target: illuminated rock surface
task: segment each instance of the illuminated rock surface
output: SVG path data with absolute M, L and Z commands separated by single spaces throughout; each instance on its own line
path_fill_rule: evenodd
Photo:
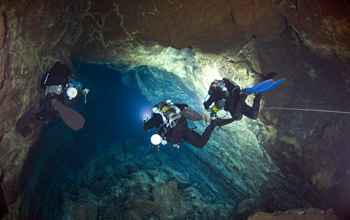
M 122 218 L 135 220 L 146 213 L 160 219 L 184 217 L 210 219 L 213 215 L 224 219 L 234 215 L 243 219 L 257 211 L 271 211 L 314 207 L 326 210 L 330 208 L 342 219 L 349 218 L 350 192 L 349 139 L 350 120 L 348 114 L 262 109 L 258 121 L 252 121 L 245 118 L 221 129 L 216 129 L 205 149 L 197 149 L 185 144 L 179 149 L 181 153 L 167 152 L 168 162 L 161 160 L 160 169 L 139 167 L 135 158 L 145 164 L 152 163 L 138 153 L 147 136 L 109 145 L 102 131 L 99 138 L 93 139 L 93 125 L 87 124 L 85 135 L 74 134 L 56 120 L 44 126 L 38 121 L 34 122 L 21 134 L 16 133 L 14 127 L 16 120 L 35 103 L 43 99 L 39 84 L 41 77 L 58 59 L 72 68 L 76 61 L 96 63 L 117 71 L 125 84 L 142 92 L 152 104 L 170 97 L 174 102 L 187 103 L 193 109 L 200 111 L 210 83 L 215 78 L 228 77 L 245 89 L 262 80 L 265 73 L 278 72 L 277 78 L 287 78 L 286 83 L 263 96 L 263 107 L 274 107 L 350 111 L 349 91 L 350 23 L 348 0 L 327 1 L 315 0 L 304 2 L 274 1 L 201 1 L 167 1 L 143 2 L 119 0 L 102 3 L 87 1 L 5 1 L 0 2 L 0 122 L 0 183 L 0 214 L 7 219 L 44 219 L 78 215 L 92 218 L 102 213 L 105 219 Z M 158 196 L 161 188 L 174 187 L 170 193 L 180 211 L 165 213 L 166 205 Z M 103 153 L 83 153 L 76 143 L 108 145 Z M 146 172 L 150 179 L 143 187 L 133 178 Z M 93 113 L 75 102 L 74 107 L 87 115 Z M 201 134 L 206 126 L 201 123 L 191 123 Z M 127 149 L 131 146 L 140 146 L 127 154 L 115 149 Z M 65 192 L 59 197 L 63 199 L 56 204 L 53 192 Z M 82 82 L 93 87 L 95 82 L 81 76 Z M 118 181 L 110 181 L 113 176 L 119 176 Z M 121 164 L 112 163 L 118 157 Z M 103 85 L 94 90 L 104 90 Z M 92 92 L 91 99 L 98 100 Z

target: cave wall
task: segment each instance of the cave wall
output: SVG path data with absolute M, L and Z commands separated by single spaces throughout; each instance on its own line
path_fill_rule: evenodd
M 324 91 L 327 100 L 344 111 L 348 110 L 348 102 L 341 97 L 349 91 L 349 41 L 350 33 L 349 2 L 339 0 L 330 2 L 325 0 L 299 1 L 266 0 L 262 1 L 207 1 L 199 3 L 195 1 L 179 1 L 175 2 L 155 1 L 151 3 L 131 1 L 109 1 L 101 2 L 64 0 L 52 2 L 37 0 L 25 1 L 1 1 L 0 6 L 1 13 L 0 20 L 0 98 L 1 109 L 0 150 L 2 179 L 1 184 L 6 202 L 10 207 L 10 211 L 16 216 L 14 203 L 21 192 L 21 184 L 18 184 L 18 177 L 30 148 L 37 139 L 40 129 L 40 123 L 32 124 L 26 136 L 14 132 L 14 123 L 32 104 L 41 99 L 38 83 L 43 73 L 48 70 L 56 60 L 72 65 L 77 60 L 98 63 L 126 71 L 140 65 L 152 65 L 175 73 L 183 77 L 189 70 L 168 65 L 167 61 L 176 61 L 176 56 L 166 61 L 160 56 L 149 56 L 155 54 L 163 54 L 168 46 L 178 49 L 189 47 L 196 48 L 196 66 L 204 70 L 209 66 L 221 67 L 221 71 L 216 76 L 228 76 L 236 79 L 243 87 L 261 79 L 261 74 L 270 71 L 282 72 L 282 76 L 291 78 L 292 84 L 286 84 L 286 94 L 308 88 L 316 83 L 323 82 L 322 88 L 329 86 L 325 82 L 331 80 L 335 101 Z M 333 173 L 344 164 L 344 159 L 338 160 L 342 147 L 347 148 L 348 137 L 342 133 L 347 127 L 340 118 L 328 118 L 332 123 L 315 125 L 312 117 L 306 120 L 297 116 L 295 130 L 302 125 L 310 125 L 301 131 L 289 131 L 289 118 L 282 113 L 270 112 L 273 116 L 264 115 L 264 121 L 270 123 L 270 129 L 293 134 L 279 139 L 277 143 L 270 139 L 266 149 L 275 160 L 283 155 L 288 164 L 280 163 L 281 169 L 294 167 L 305 169 L 304 177 L 326 192 L 333 186 L 340 187 L 349 172 Z M 306 45 L 310 52 L 317 55 L 321 64 L 325 60 L 337 68 L 329 70 L 327 74 L 314 77 L 313 73 L 318 71 L 306 66 L 302 66 L 309 77 L 301 76 L 291 70 L 287 71 L 283 66 L 269 66 L 271 57 L 280 58 L 273 50 L 268 51 L 270 45 L 284 42 L 278 42 L 286 26 L 293 28 L 296 44 Z M 338 146 L 333 159 L 316 169 L 300 165 L 300 149 L 309 148 L 307 156 L 320 149 L 325 149 L 323 156 L 327 156 L 332 146 Z M 197 79 L 192 77 L 199 95 L 198 100 L 204 96 L 210 79 L 205 77 Z M 244 68 L 226 68 L 228 63 L 242 62 L 237 57 L 232 59 L 232 54 L 244 55 Z M 290 152 L 281 152 L 277 146 L 283 143 L 295 149 Z M 311 94 L 316 94 L 320 91 L 316 88 L 313 92 L 301 93 L 298 97 L 309 96 L 308 100 L 312 99 Z M 282 97 L 272 97 L 269 104 L 281 103 Z M 329 163 L 334 164 L 334 170 L 324 169 Z M 314 133 L 304 136 L 307 132 L 316 128 Z M 304 52 L 297 48 L 294 54 Z M 278 63 L 289 62 L 289 60 L 282 60 Z M 303 104 L 302 99 L 297 99 L 299 103 Z M 228 72 L 235 70 L 235 75 Z M 306 85 L 301 88 L 295 85 Z

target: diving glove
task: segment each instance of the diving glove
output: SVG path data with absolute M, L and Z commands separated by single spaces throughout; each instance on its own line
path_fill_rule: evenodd
M 210 118 L 210 113 L 206 110 L 202 112 L 202 115 L 203 119 L 206 123 L 207 125 L 209 123 L 211 119 Z

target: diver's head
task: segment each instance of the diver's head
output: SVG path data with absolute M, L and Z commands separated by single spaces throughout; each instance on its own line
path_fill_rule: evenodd
M 166 113 L 170 108 L 170 106 L 166 103 L 164 102 L 160 102 L 159 105 L 159 109 L 164 113 Z

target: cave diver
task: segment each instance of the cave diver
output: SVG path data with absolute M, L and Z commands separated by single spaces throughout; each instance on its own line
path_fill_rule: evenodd
M 205 146 L 209 139 L 216 126 L 222 126 L 231 123 L 223 119 L 219 119 L 213 120 L 203 133 L 202 135 L 193 130 L 188 127 L 187 119 L 194 121 L 198 121 L 204 118 L 197 112 L 193 110 L 189 109 L 187 104 L 174 104 L 170 99 L 165 102 L 160 102 L 154 106 L 152 116 L 149 120 L 147 116 L 143 119 L 144 123 L 142 126 L 145 131 L 148 131 L 155 126 L 157 133 L 151 137 L 151 141 L 158 151 L 160 144 L 164 145 L 168 142 L 172 143 L 174 147 L 179 148 L 179 144 L 181 140 L 187 142 L 197 148 L 202 148 Z
M 238 120 L 242 119 L 243 115 L 253 120 L 257 119 L 259 111 L 260 105 L 260 100 L 263 93 L 276 87 L 280 84 L 286 80 L 284 79 L 273 81 L 272 78 L 277 74 L 273 72 L 267 74 L 265 78 L 266 80 L 250 88 L 245 89 L 241 89 L 238 85 L 229 79 L 225 78 L 221 80 L 214 80 L 211 84 L 208 91 L 209 97 L 203 104 L 206 111 L 203 112 L 203 117 L 206 122 L 209 123 L 209 121 L 217 118 L 217 112 L 222 109 L 226 111 L 230 112 L 232 120 L 230 121 Z M 249 94 L 255 94 L 252 106 L 247 105 L 245 101 Z
M 44 74 L 41 80 L 40 87 L 44 89 L 45 99 L 41 106 L 37 103 L 30 108 L 16 123 L 16 131 L 21 132 L 29 123 L 34 115 L 36 119 L 42 120 L 47 123 L 51 106 L 58 112 L 58 114 L 66 124 L 74 130 L 78 130 L 82 128 L 85 122 L 85 119 L 79 113 L 72 109 L 64 105 L 65 103 L 65 96 L 70 100 L 74 99 L 78 94 L 80 90 L 85 97 L 85 104 L 86 102 L 86 96 L 89 92 L 89 89 L 83 87 L 82 83 L 73 78 L 71 71 L 67 66 L 58 61 L 54 65 L 49 72 Z

